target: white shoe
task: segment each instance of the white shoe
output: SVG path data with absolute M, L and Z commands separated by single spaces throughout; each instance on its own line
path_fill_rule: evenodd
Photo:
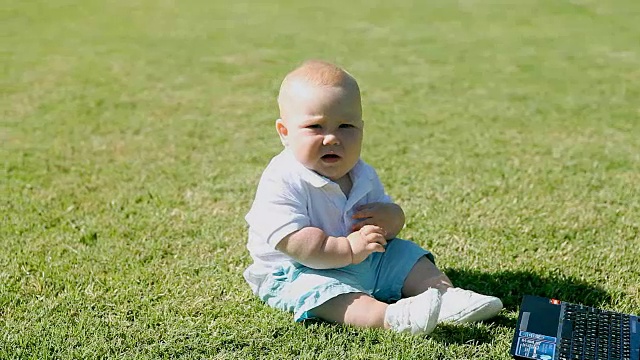
M 479 321 L 488 319 L 498 314 L 503 307 L 501 300 L 497 297 L 481 295 L 472 291 L 459 288 L 449 288 L 442 296 L 442 304 L 439 315 L 438 322 L 448 322 L 460 324 Z
M 402 299 L 395 303 L 388 306 L 385 315 L 385 322 L 390 325 L 391 329 L 397 332 L 409 332 L 412 334 L 429 334 L 433 331 L 437 324 L 441 305 L 441 297 L 440 292 L 436 289 L 432 288 L 416 296 Z

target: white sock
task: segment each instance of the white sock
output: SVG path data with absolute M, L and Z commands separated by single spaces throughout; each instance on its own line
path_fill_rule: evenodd
M 496 297 L 483 295 L 467 290 L 459 288 L 449 288 L 442 296 L 442 304 L 439 317 L 439 322 L 448 322 L 460 324 L 485 320 L 497 315 L 503 307 L 501 300 Z
M 432 288 L 416 296 L 402 299 L 395 303 L 388 306 L 385 315 L 385 322 L 389 325 L 391 329 L 397 332 L 409 332 L 412 334 L 418 334 L 422 333 L 427 334 L 431 333 L 436 327 L 441 305 L 441 297 L 440 292 L 436 289 Z

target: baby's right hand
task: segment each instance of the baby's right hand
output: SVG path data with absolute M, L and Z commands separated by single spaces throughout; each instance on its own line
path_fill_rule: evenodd
M 359 230 L 348 235 L 347 238 L 350 244 L 352 252 L 353 264 L 357 264 L 363 261 L 373 252 L 384 252 L 385 250 L 383 246 L 386 245 L 385 232 L 382 228 L 374 225 L 365 225 Z

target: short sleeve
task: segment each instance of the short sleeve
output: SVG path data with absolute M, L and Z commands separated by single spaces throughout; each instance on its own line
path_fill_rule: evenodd
M 392 203 L 393 201 L 391 197 L 386 193 L 384 187 L 375 170 L 370 166 L 368 170 L 372 188 L 368 196 L 367 202 L 370 203 L 374 202 L 387 203 Z
M 310 222 L 307 210 L 306 197 L 302 195 L 302 191 L 294 186 L 281 179 L 262 179 L 258 187 L 255 199 L 251 208 L 245 218 L 253 234 L 273 248 L 285 237 L 290 234 L 305 227 L 309 226 Z

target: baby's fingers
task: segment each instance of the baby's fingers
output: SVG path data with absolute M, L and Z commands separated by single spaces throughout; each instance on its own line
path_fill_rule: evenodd
M 365 238 L 368 243 L 375 243 L 379 244 L 383 246 L 386 246 L 387 242 L 385 238 L 385 237 L 380 234 L 371 234 L 365 237 Z
M 381 244 L 374 242 L 366 245 L 365 249 L 372 252 L 385 252 L 385 249 Z
M 379 234 L 383 236 L 386 236 L 386 231 L 382 228 L 376 225 L 368 224 L 363 226 L 360 230 L 363 235 L 375 234 Z
M 363 228 L 364 226 L 369 225 L 373 225 L 373 223 L 372 219 L 366 219 L 366 220 L 355 223 L 352 227 L 352 231 L 357 231 Z
M 367 210 L 362 210 L 354 213 L 352 216 L 353 219 L 359 219 L 371 217 L 373 215 Z

